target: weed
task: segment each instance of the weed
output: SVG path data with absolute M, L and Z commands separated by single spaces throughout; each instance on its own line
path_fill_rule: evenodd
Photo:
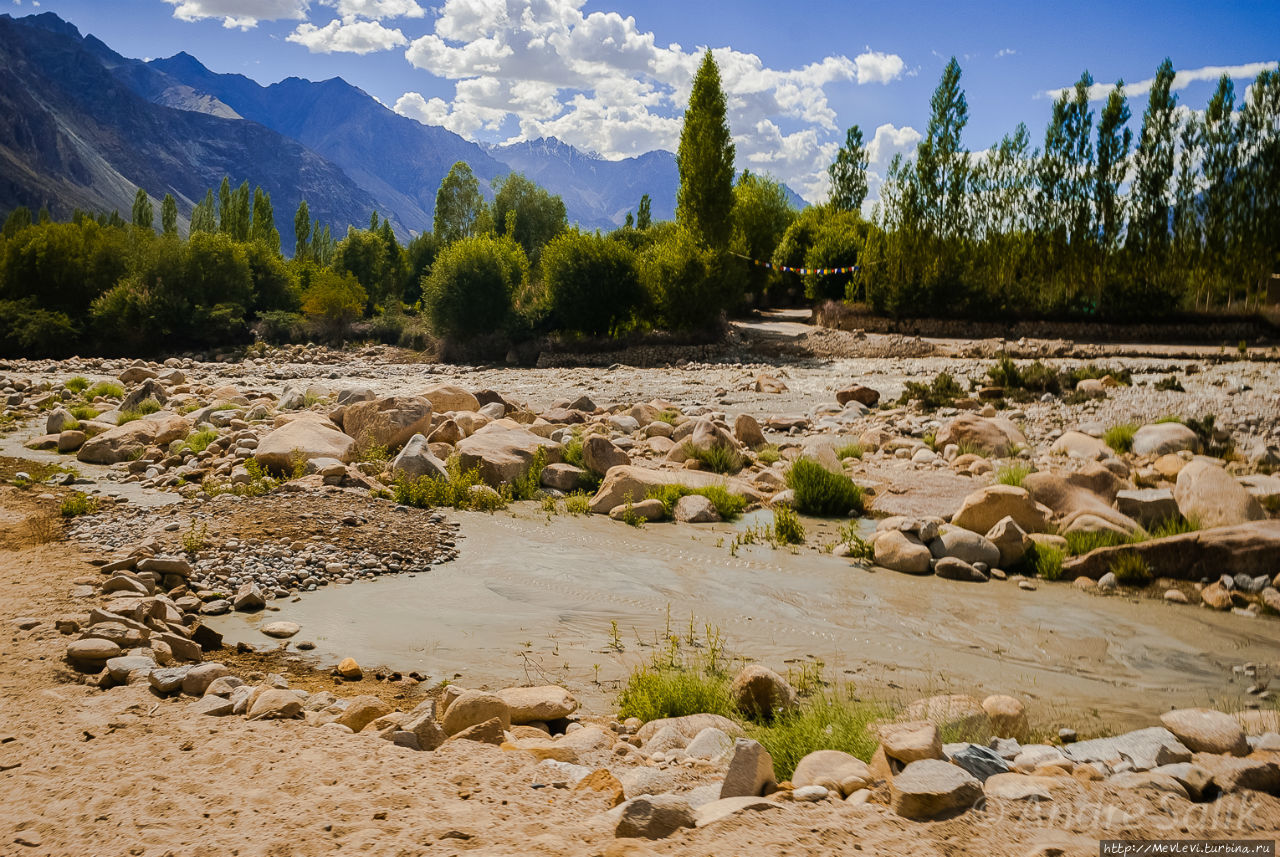
M 1033 573 L 1042 579 L 1050 581 L 1061 580 L 1063 573 L 1063 563 L 1065 555 L 1061 549 L 1038 543 L 1034 541 L 1025 553 L 1024 562 Z
M 1214 415 L 1210 414 L 1198 419 L 1191 418 L 1185 421 L 1186 426 L 1196 434 L 1206 455 L 1219 458 L 1227 458 L 1235 451 L 1235 441 L 1228 435 L 1225 440 L 1219 441 L 1216 426 L 1216 419 Z
M 1102 379 L 1109 376 L 1114 380 L 1124 386 L 1132 386 L 1132 374 L 1130 370 L 1126 369 L 1089 364 L 1064 373 L 1065 385 L 1073 390 L 1081 380 L 1092 379 Z
M 1143 586 L 1150 582 L 1152 578 L 1151 570 L 1149 566 L 1137 552 L 1125 552 L 1113 559 L 1109 566 L 1109 571 L 1115 575 L 1119 583 L 1131 586 Z
M 921 439 L 930 450 L 937 451 L 938 445 L 936 432 L 928 432 L 923 435 Z
M 78 405 L 70 408 L 71 415 L 78 421 L 85 421 L 90 420 L 98 416 L 100 412 L 96 409 L 87 405 Z
M 119 417 L 118 424 L 121 425 L 140 419 L 145 416 L 159 412 L 162 408 L 159 402 L 153 398 L 148 398 L 138 403 L 137 407 L 121 412 Z
M 575 517 L 590 514 L 590 496 L 583 492 L 575 492 L 565 496 L 565 511 L 569 514 Z
M 1127 453 L 1132 450 L 1133 442 L 1138 426 L 1132 423 L 1126 423 L 1113 426 L 1107 429 L 1103 435 L 1104 442 L 1112 449 L 1118 453 Z
M 1131 543 L 1131 538 L 1123 534 L 1107 530 L 1087 532 L 1080 531 L 1066 533 L 1067 553 L 1073 556 L 1086 554 L 1098 549 Z
M 937 375 L 931 383 L 907 382 L 903 393 L 899 400 L 899 405 L 907 405 L 914 401 L 919 403 L 921 409 L 934 409 L 952 405 L 955 399 L 963 397 L 964 392 L 951 374 L 944 372 Z
M 849 523 L 840 527 L 840 544 L 846 545 L 849 550 L 849 556 L 854 559 L 863 560 L 874 560 L 874 547 L 872 543 L 863 538 L 858 532 L 858 525 L 856 521 L 850 521 Z
M 373 442 L 372 440 L 366 440 L 357 446 L 354 451 L 354 461 L 385 465 L 391 459 L 390 450 L 386 445 Z
M 637 717 L 644 721 L 702 713 L 717 714 L 728 717 L 736 712 L 729 691 L 729 678 L 721 673 L 708 671 L 699 667 L 678 667 L 674 668 L 645 665 L 632 670 L 618 698 L 619 718 Z
M 583 449 L 583 444 L 580 430 L 574 429 L 570 437 L 564 444 L 562 450 L 562 457 L 564 462 L 576 467 L 587 470 L 584 458 Z
M 1174 423 L 1183 424 L 1184 420 L 1180 416 L 1172 415 L 1165 415 L 1158 418 L 1155 422 L 1157 424 L 1167 424 Z
M 529 500 L 534 499 L 541 494 L 540 481 L 542 473 L 546 466 L 546 453 L 544 448 L 540 446 L 535 452 L 528 468 L 510 486 L 511 500 Z
M 755 451 L 757 461 L 766 465 L 772 465 L 781 459 L 780 451 L 775 444 L 766 444 Z
M 703 488 L 691 488 L 677 483 L 658 487 L 649 492 L 648 497 L 659 499 L 663 505 L 665 518 L 671 518 L 678 499 L 687 495 L 700 495 L 711 501 L 722 520 L 733 520 L 739 517 L 746 508 L 749 501 L 744 497 L 729 491 L 721 486 L 711 486 Z
M 87 378 L 80 376 L 74 376 L 64 383 L 64 388 L 74 393 L 81 393 L 89 387 L 90 383 Z
M 548 494 L 543 496 L 541 502 L 541 508 L 543 512 L 549 517 L 558 513 L 558 503 L 556 498 Z
M 996 471 L 995 482 L 999 484 L 1021 487 L 1025 478 L 1031 473 L 1032 469 L 1030 465 L 1019 463 L 1012 463 L 1001 467 Z
M 1200 529 L 1199 521 L 1194 516 L 1189 518 L 1178 516 L 1164 519 L 1146 535 L 1152 539 L 1162 538 L 1194 532 Z
M 988 369 L 987 374 L 993 385 L 1001 387 L 1008 391 L 1021 391 L 1058 394 L 1062 388 L 1058 374 L 1038 360 L 1028 366 L 1020 368 L 1008 354 L 1000 354 L 995 366 Z
M 621 520 L 629 526 L 636 528 L 643 528 L 646 520 L 640 515 L 635 512 L 633 501 L 629 492 L 624 497 L 623 510 L 621 514 Z
M 742 469 L 744 462 L 742 455 L 734 449 L 724 444 L 717 444 L 704 449 L 695 448 L 691 441 L 686 441 L 683 446 L 683 450 L 687 457 L 696 460 L 708 470 L 718 474 L 726 474 L 735 473 Z
M 826 749 L 842 751 L 868 761 L 879 743 L 872 727 L 873 723 L 887 718 L 891 713 L 884 704 L 854 700 L 848 693 L 831 692 L 816 695 L 804 701 L 796 711 L 778 717 L 768 725 L 748 726 L 749 735 L 763 745 L 773 759 L 775 776 L 781 781 L 790 778 L 800 760 L 811 752 Z
M 812 459 L 801 458 L 793 464 L 787 475 L 787 484 L 795 492 L 795 509 L 801 513 L 819 516 L 834 516 L 861 515 L 865 508 L 862 489 L 845 475 L 833 473 Z
M 303 400 L 303 408 L 307 409 L 326 400 L 326 397 L 323 397 L 311 391 L 307 391 L 304 395 Z
M 94 514 L 98 509 L 98 500 L 83 492 L 76 491 L 64 498 L 60 505 L 60 513 L 62 517 L 69 518 L 87 514 Z
M 774 506 L 773 536 L 777 542 L 784 545 L 803 544 L 805 537 L 805 532 L 797 514 L 788 504 L 780 503 Z
M 101 381 L 93 385 L 86 390 L 83 397 L 90 402 L 99 397 L 119 399 L 124 397 L 124 390 L 123 386 L 117 383 L 105 381 Z
M 393 499 L 396 503 L 422 508 L 448 507 L 481 511 L 495 511 L 506 507 L 510 499 L 510 488 L 500 491 L 472 490 L 482 487 L 487 488 L 477 469 L 462 471 L 457 456 L 452 456 L 446 464 L 447 478 L 425 476 L 412 480 L 402 476 L 392 486 Z
M 218 433 L 213 430 L 207 429 L 193 433 L 184 441 L 183 448 L 197 454 L 206 450 L 211 443 L 218 438 Z
M 1167 377 L 1159 380 L 1154 385 L 1154 389 L 1158 391 L 1164 391 L 1185 392 L 1185 389 L 1177 377 L 1172 374 Z
M 656 420 L 664 422 L 670 425 L 674 425 L 677 419 L 681 416 L 679 411 L 669 408 L 661 410 L 655 417 Z
M 207 524 L 201 524 L 198 529 L 194 521 L 190 525 L 188 532 L 183 535 L 182 540 L 183 548 L 186 553 L 193 555 L 198 553 L 206 548 L 209 544 L 208 537 L 208 529 Z
M 838 459 L 843 460 L 851 458 L 861 459 L 865 452 L 864 448 L 859 444 L 855 443 L 849 443 L 840 447 L 835 451 Z

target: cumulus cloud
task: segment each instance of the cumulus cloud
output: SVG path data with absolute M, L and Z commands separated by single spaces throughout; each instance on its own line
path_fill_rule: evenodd
M 224 27 L 246 29 L 254 28 L 260 20 L 294 19 L 305 20 L 310 0 L 164 0 L 174 7 L 174 18 L 191 22 L 212 18 L 221 18 Z
M 408 41 L 399 29 L 389 29 L 374 21 L 362 21 L 349 18 L 341 20 L 335 19 L 322 28 L 308 23 L 301 24 L 287 37 L 288 41 L 304 45 L 311 53 L 329 53 L 342 52 L 362 55 L 406 45 Z
M 1279 64 L 1275 61 L 1263 61 L 1230 66 L 1207 66 L 1195 69 L 1176 70 L 1171 90 L 1183 90 L 1194 82 L 1216 81 L 1225 74 L 1234 79 L 1247 79 L 1251 80 L 1263 71 L 1276 69 Z M 1133 83 L 1124 86 L 1125 95 L 1130 98 L 1147 95 L 1156 81 L 1153 77 Z M 1105 101 L 1115 84 L 1099 82 L 1089 88 L 1089 101 Z M 1065 92 L 1071 92 L 1074 87 L 1070 86 L 1044 92 L 1043 96 L 1057 99 Z
M 641 31 L 634 18 L 613 12 L 582 12 L 587 0 L 445 0 L 433 31 L 411 42 L 405 53 L 410 63 L 436 76 L 456 82 L 452 100 L 406 92 L 395 105 L 397 112 L 472 138 L 481 133 L 512 133 L 511 142 L 552 135 L 580 148 L 612 158 L 632 156 L 658 148 L 675 150 L 701 49 L 686 50 L 678 44 L 659 45 L 653 32 Z M 741 166 L 769 171 L 812 199 L 825 191 L 825 169 L 835 151 L 840 131 L 826 91 L 831 85 L 888 83 L 904 75 L 902 57 L 868 49 L 856 57 L 830 56 L 800 68 L 770 69 L 758 55 L 719 47 L 715 51 Z
M 1015 49 L 1007 48 L 998 50 L 994 56 L 994 57 L 998 59 L 1018 54 Z
M 423 18 L 426 11 L 414 0 L 320 0 L 325 5 L 335 9 L 342 18 L 360 17 L 376 21 L 392 18 Z
M 894 155 L 912 149 L 922 138 L 922 134 L 910 126 L 897 127 L 890 123 L 886 123 L 877 127 L 873 138 L 867 146 L 868 158 L 869 162 L 875 164 L 888 164 Z

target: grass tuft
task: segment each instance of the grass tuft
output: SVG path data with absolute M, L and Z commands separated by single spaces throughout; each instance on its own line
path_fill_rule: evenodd
M 748 726 L 748 734 L 768 750 L 773 760 L 775 775 L 780 781 L 790 778 L 801 759 L 817 750 L 837 750 L 849 753 L 865 761 L 870 759 L 879 743 L 872 725 L 889 717 L 891 713 L 887 706 L 879 703 L 856 700 L 848 695 L 839 695 L 833 692 L 820 694 L 803 701 L 795 712 L 776 717 L 770 724 Z
M 75 376 L 65 381 L 64 388 L 74 393 L 83 393 L 90 385 L 89 380 L 82 376 Z
M 773 537 L 779 543 L 784 545 L 803 544 L 805 537 L 805 531 L 795 511 L 788 505 L 783 502 L 774 506 Z
M 1115 574 L 1119 583 L 1130 586 L 1144 586 L 1151 581 L 1152 575 L 1150 567 L 1137 552 L 1125 552 L 1113 559 L 1109 565 L 1109 571 Z
M 692 488 L 677 484 L 659 486 L 649 492 L 648 497 L 659 499 L 663 505 L 665 517 L 670 518 L 679 499 L 690 494 L 704 496 L 712 502 L 721 518 L 726 521 L 738 518 L 750 503 L 745 497 L 729 491 L 722 486 L 711 486 L 703 488 Z
M 101 381 L 88 388 L 84 393 L 84 397 L 88 402 L 98 397 L 119 399 L 124 397 L 124 387 L 116 382 Z
M 812 459 L 801 458 L 793 464 L 787 475 L 787 484 L 795 492 L 795 509 L 804 514 L 830 517 L 854 515 L 861 515 L 865 509 L 862 489 L 847 476 L 833 473 Z
M 996 473 L 995 482 L 999 484 L 1021 487 L 1025 478 L 1033 471 L 1030 465 L 1018 463 L 1001 466 Z
M 98 509 L 98 500 L 83 492 L 77 491 L 64 498 L 60 505 L 60 513 L 62 517 L 68 518 L 95 513 Z
M 1132 449 L 1134 439 L 1138 426 L 1132 423 L 1126 423 L 1113 426 L 1107 429 L 1103 435 L 1104 442 L 1117 453 L 1129 453 Z
M 840 447 L 835 451 L 837 458 L 842 461 L 850 458 L 861 459 L 865 453 L 864 447 L 857 443 L 850 443 Z
M 726 445 L 718 444 L 703 450 L 694 447 L 690 441 L 686 441 L 683 446 L 683 450 L 688 457 L 696 460 L 708 470 L 718 474 L 731 474 L 740 471 L 744 465 L 744 459 L 740 453 Z
M 1060 549 L 1033 542 L 1025 554 L 1024 561 L 1030 571 L 1040 578 L 1049 581 L 1056 581 L 1061 579 L 1063 575 L 1064 552 Z

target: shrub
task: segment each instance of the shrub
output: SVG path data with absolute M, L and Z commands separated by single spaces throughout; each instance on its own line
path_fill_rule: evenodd
M 866 540 L 859 534 L 857 522 L 851 521 L 847 524 L 841 526 L 839 531 L 840 537 L 838 544 L 842 544 L 848 546 L 850 558 L 862 560 L 874 560 L 874 547 L 873 542 Z
M 1033 542 L 1024 555 L 1024 562 L 1030 571 L 1042 579 L 1050 581 L 1055 581 L 1061 579 L 1063 571 L 1064 552 L 1057 548 Z
M 529 467 L 510 486 L 511 499 L 519 501 L 535 499 L 541 492 L 540 481 L 542 473 L 546 466 L 546 453 L 544 448 L 540 447 L 535 452 Z
M 1115 574 L 1119 583 L 1131 586 L 1144 586 L 1152 580 L 1151 569 L 1137 552 L 1125 552 L 1111 561 L 1109 565 L 1109 571 Z
M 678 227 L 662 240 L 656 242 L 644 251 L 639 260 L 641 279 L 651 302 L 657 309 L 666 326 L 672 329 L 704 331 L 716 326 L 725 307 L 732 301 L 734 281 L 728 270 L 729 261 L 721 255 L 701 246 L 687 230 Z
M 805 537 L 805 531 L 795 511 L 788 505 L 784 503 L 778 503 L 774 508 L 773 536 L 777 543 L 786 545 L 803 544 Z
M 748 505 L 748 500 L 740 495 L 734 493 L 721 486 L 711 486 L 703 488 L 692 488 L 677 484 L 663 485 L 651 491 L 647 497 L 659 499 L 663 505 L 665 516 L 670 518 L 679 499 L 686 495 L 702 495 L 712 502 L 721 518 L 726 521 L 735 519 L 741 515 Z
M 259 313 L 257 321 L 252 328 L 258 339 L 275 344 L 299 342 L 305 339 L 304 316 L 300 313 L 283 310 L 272 310 Z M 317 304 L 312 308 L 319 308 Z
M 1128 423 L 1110 427 L 1104 432 L 1103 437 L 1104 442 L 1115 451 L 1119 453 L 1129 453 L 1132 449 L 1134 437 L 1138 428 L 1136 424 Z
M 756 457 L 758 462 L 768 465 L 772 465 L 781 459 L 780 451 L 775 444 L 766 444 L 756 450 Z
M 717 714 L 732 718 L 736 713 L 729 691 L 729 678 L 724 674 L 697 666 L 667 667 L 645 665 L 633 669 L 618 697 L 619 718 L 636 717 L 644 721 L 702 713 Z
M 86 400 L 91 401 L 97 397 L 121 399 L 124 395 L 124 387 L 118 383 L 106 381 L 100 381 L 85 391 L 84 396 Z
M 1031 466 L 1026 464 L 1018 463 L 1013 463 L 1001 467 L 996 473 L 995 480 L 997 484 L 1001 484 L 1021 487 L 1026 476 L 1030 474 L 1031 470 Z
M 212 442 L 218 438 L 218 433 L 212 429 L 207 429 L 190 434 L 184 442 L 184 448 L 192 452 L 197 453 L 205 451 Z
M 511 321 L 516 291 L 527 281 L 528 265 L 523 249 L 511 238 L 480 235 L 463 238 L 444 248 L 435 261 L 423 287 L 423 309 L 433 331 L 439 336 L 465 338 L 505 330 Z
M 571 231 L 557 236 L 543 249 L 541 263 L 542 275 L 551 310 L 561 329 L 591 336 L 614 334 L 627 324 L 644 303 L 645 296 L 633 253 L 625 244 L 594 234 Z
M 60 505 L 60 514 L 65 518 L 95 513 L 98 508 L 98 500 L 83 492 L 77 491 L 64 498 Z
M 81 421 L 90 420 L 99 415 L 100 411 L 88 405 L 78 405 L 70 408 L 70 412 L 77 421 Z
M 32 298 L 17 301 L 0 300 L 0 356 L 18 356 L 26 354 L 38 356 L 63 356 L 69 353 L 73 343 L 78 342 L 80 330 L 67 314 L 40 308 Z
M 707 469 L 718 474 L 726 474 L 735 473 L 742 469 L 744 462 L 741 454 L 726 445 L 716 444 L 704 450 L 693 447 L 692 442 L 686 441 L 683 450 L 688 457 L 696 460 Z
M 1178 378 L 1174 375 L 1170 375 L 1154 383 L 1154 389 L 1158 391 L 1164 391 L 1185 392 L 1185 389 Z
M 1130 370 L 1121 368 L 1100 366 L 1093 364 L 1088 365 L 1064 372 L 1065 385 L 1073 389 L 1080 381 L 1088 379 L 1102 379 L 1109 375 L 1116 381 L 1125 386 L 1132 386 L 1132 374 Z
M 505 508 L 512 495 L 509 488 L 496 492 L 481 490 L 488 487 L 481 478 L 477 469 L 462 471 L 457 458 L 453 457 L 447 462 L 448 478 L 422 476 L 414 480 L 402 477 L 392 485 L 392 496 L 396 503 L 423 508 L 448 507 L 466 510 L 489 511 Z
M 81 393 L 89 387 L 90 383 L 87 378 L 80 376 L 75 376 L 65 381 L 64 388 L 74 393 Z
M 344 337 L 350 324 L 362 317 L 368 297 L 364 288 L 351 273 L 340 274 L 328 269 L 320 269 L 312 274 L 303 296 L 302 309 L 309 319 L 318 325 L 326 336 L 336 340 Z
M 879 743 L 872 724 L 886 719 L 891 713 L 886 705 L 855 700 L 850 697 L 824 693 L 805 700 L 795 712 L 777 717 L 771 724 L 748 726 L 748 734 L 768 750 L 773 760 L 775 776 L 781 781 L 790 778 L 801 759 L 812 752 L 825 749 L 842 751 L 868 761 Z
M 795 492 L 795 508 L 801 513 L 818 516 L 831 516 L 860 515 L 864 510 L 863 491 L 846 475 L 833 473 L 812 459 L 801 458 L 793 464 L 787 475 L 787 484 Z
M 584 492 L 573 492 L 565 497 L 565 511 L 574 517 L 590 514 L 590 503 L 591 497 Z
M 1003 353 L 998 356 L 996 365 L 987 370 L 987 374 L 993 384 L 1002 387 L 1008 391 L 1023 391 L 1058 394 L 1061 389 L 1061 383 L 1057 373 L 1038 360 L 1024 367 L 1019 367 L 1009 355 Z
M 916 400 L 922 409 L 935 409 L 952 405 L 956 399 L 964 396 L 964 391 L 949 373 L 943 372 L 937 375 L 930 384 L 908 381 L 905 386 L 905 390 L 899 400 L 899 405 L 907 405 Z

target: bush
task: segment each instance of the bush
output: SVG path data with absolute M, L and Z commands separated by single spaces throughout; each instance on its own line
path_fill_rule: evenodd
M 1132 423 L 1113 426 L 1107 429 L 1103 435 L 1104 442 L 1117 453 L 1127 453 L 1132 450 L 1133 442 L 1138 426 Z
M 839 750 L 869 761 L 879 743 L 873 725 L 888 718 L 891 713 L 886 706 L 872 702 L 863 702 L 829 692 L 804 700 L 797 711 L 777 717 L 771 724 L 748 726 L 748 734 L 767 749 L 773 759 L 775 776 L 781 781 L 790 778 L 801 759 L 816 750 Z
M 82 393 L 89 387 L 90 383 L 87 378 L 80 376 L 75 376 L 65 381 L 64 388 L 73 393 Z
M 677 667 L 660 667 L 653 664 L 634 668 L 618 697 L 619 718 L 636 717 L 644 721 L 702 713 L 718 714 L 727 717 L 735 717 L 736 711 L 729 692 L 729 678 L 722 673 L 697 666 Z
M 462 472 L 455 456 L 447 462 L 448 478 L 430 477 L 424 476 L 412 481 L 402 476 L 392 485 L 392 496 L 396 503 L 422 508 L 448 507 L 465 510 L 492 511 L 506 507 L 511 498 L 510 488 L 495 492 L 486 485 L 476 469 Z
M 548 244 L 542 252 L 541 269 L 551 311 L 560 329 L 590 336 L 617 334 L 644 305 L 645 291 L 641 285 L 634 255 L 625 244 L 594 234 L 572 231 L 563 233 Z
M 1103 531 L 1093 532 L 1073 532 L 1065 534 L 1068 553 L 1073 556 L 1086 554 L 1098 549 L 1131 543 L 1130 537 L 1110 531 Z
M 662 486 L 651 491 L 647 497 L 658 499 L 662 502 L 666 519 L 673 515 L 676 504 L 681 497 L 689 495 L 699 495 L 705 497 L 712 502 L 721 518 L 726 521 L 738 518 L 747 507 L 748 501 L 745 497 L 731 492 L 721 486 L 711 486 L 703 488 L 692 488 L 677 484 Z
M 691 442 L 686 441 L 682 449 L 688 458 L 696 460 L 707 469 L 718 474 L 728 474 L 735 473 L 742 469 L 744 462 L 742 455 L 726 445 L 716 444 L 704 450 L 693 447 Z
M 205 451 L 212 442 L 218 438 L 218 433 L 210 429 L 206 429 L 198 432 L 192 433 L 183 443 L 184 448 L 192 452 L 197 453 Z
M 344 337 L 350 324 L 362 317 L 368 294 L 354 276 L 349 273 L 340 274 L 327 269 L 320 269 L 310 274 L 303 298 L 302 309 L 309 319 L 320 326 L 325 335 L 337 341 Z
M 1024 555 L 1024 563 L 1032 573 L 1044 580 L 1056 581 L 1062 578 L 1065 553 L 1060 549 L 1033 542 Z
M 253 326 L 253 330 L 258 339 L 274 344 L 301 342 L 305 339 L 304 317 L 301 313 L 279 310 L 272 310 L 260 313 L 256 322 Z
M 842 461 L 849 458 L 861 459 L 865 452 L 864 448 L 859 444 L 855 443 L 851 443 L 842 446 L 836 450 L 836 456 Z
M 1158 391 L 1164 391 L 1185 392 L 1185 389 L 1178 378 L 1173 374 L 1161 379 L 1154 384 L 1154 389 Z
M 1132 386 L 1132 374 L 1130 370 L 1116 367 L 1099 366 L 1095 364 L 1089 364 L 1064 373 L 1065 384 L 1073 390 L 1080 381 L 1088 379 L 1100 379 L 1110 376 L 1116 381 L 1125 386 Z
M 788 504 L 780 503 L 774 506 L 773 538 L 776 542 L 784 545 L 803 544 L 805 537 L 805 531 L 795 511 Z
M 687 331 L 707 331 L 717 326 L 724 310 L 733 300 L 734 292 L 729 259 L 699 245 L 695 238 L 685 229 L 677 228 L 664 240 L 654 243 L 640 257 L 639 264 L 641 279 L 651 302 L 656 306 L 666 328 Z
M 864 510 L 863 491 L 846 475 L 833 473 L 812 459 L 801 458 L 793 464 L 787 475 L 787 484 L 795 492 L 795 508 L 801 513 L 818 516 L 833 516 L 860 515 Z
M 516 292 L 527 281 L 528 265 L 524 252 L 513 239 L 481 235 L 461 239 L 442 249 L 423 285 L 423 310 L 434 332 L 440 336 L 465 338 L 505 330 L 511 322 Z
M 1132 586 L 1144 586 L 1150 582 L 1152 578 L 1151 569 L 1137 552 L 1126 552 L 1112 560 L 1109 566 L 1109 571 L 1116 575 L 1117 581 L 1122 584 Z
M 122 385 L 116 382 L 104 381 L 100 381 L 85 391 L 84 396 L 86 400 L 91 401 L 97 397 L 122 399 L 124 395 L 124 389 Z
M 0 356 L 18 356 L 28 354 L 36 356 L 65 356 L 79 339 L 79 329 L 65 313 L 46 310 L 37 306 L 32 299 L 16 301 L 0 301 Z
M 930 384 L 907 381 L 904 392 L 899 400 L 899 405 L 906 405 L 916 400 L 923 409 L 935 409 L 952 405 L 956 399 L 965 395 L 961 387 L 949 373 L 943 372 L 937 375 Z

